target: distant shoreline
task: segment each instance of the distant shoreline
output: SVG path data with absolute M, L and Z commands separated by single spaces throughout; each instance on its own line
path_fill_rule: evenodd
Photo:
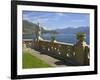
M 62 42 L 75 44 L 77 42 L 76 35 L 77 34 L 57 34 L 55 37 L 56 41 Z M 23 37 L 23 39 L 35 39 L 35 35 L 31 34 L 24 34 Z M 41 36 L 43 37 L 42 38 L 45 40 L 51 40 L 51 35 L 49 34 L 45 34 Z M 89 43 L 89 39 L 90 41 L 89 33 L 86 37 L 86 41 L 88 45 Z

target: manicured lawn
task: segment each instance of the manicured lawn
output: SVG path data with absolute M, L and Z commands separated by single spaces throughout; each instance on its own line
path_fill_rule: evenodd
M 50 65 L 41 60 L 27 52 L 23 53 L 22 64 L 23 62 L 23 68 L 25 69 L 28 68 L 26 69 L 31 68 L 39 68 L 52 67 Z

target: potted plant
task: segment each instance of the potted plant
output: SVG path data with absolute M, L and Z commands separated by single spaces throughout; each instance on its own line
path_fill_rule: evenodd
M 83 32 L 78 32 L 77 34 L 77 38 L 78 42 L 84 42 L 86 38 L 86 34 Z
M 55 42 L 56 40 L 56 34 L 57 33 L 53 32 L 51 34 L 51 42 Z

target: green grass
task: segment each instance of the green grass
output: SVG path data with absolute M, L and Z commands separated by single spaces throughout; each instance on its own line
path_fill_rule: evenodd
M 39 68 L 52 67 L 50 65 L 43 61 L 34 56 L 27 52 L 26 52 L 24 53 L 23 54 L 22 62 L 23 64 L 23 68 L 25 69 L 28 68 L 26 69 L 31 68 Z

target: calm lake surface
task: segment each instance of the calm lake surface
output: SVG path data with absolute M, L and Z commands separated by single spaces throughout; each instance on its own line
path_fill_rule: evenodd
M 69 43 L 75 44 L 77 42 L 76 35 L 77 34 L 58 34 L 55 36 L 57 41 Z M 31 34 L 26 34 L 22 36 L 24 37 L 22 38 L 27 39 L 33 39 L 35 37 Z M 44 34 L 43 33 L 42 38 L 47 40 L 51 40 L 51 35 L 49 34 Z M 88 36 L 90 35 L 86 35 L 86 41 L 88 45 L 89 43 L 90 37 Z

